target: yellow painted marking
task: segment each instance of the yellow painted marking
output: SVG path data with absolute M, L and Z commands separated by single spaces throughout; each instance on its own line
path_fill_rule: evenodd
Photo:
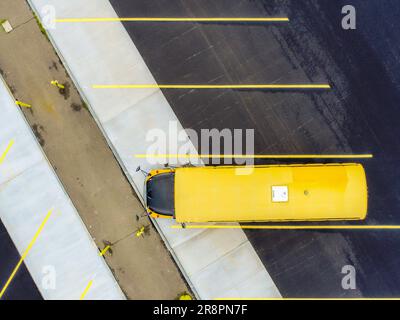
M 32 248 L 37 239 L 41 233 L 43 229 L 51 215 L 54 209 L 50 209 L 52 210 L 49 210 L 45 218 L 29 244 L 27 248 L 22 255 L 18 263 L 14 269 L 0 293 L 0 300 L 10 284 L 17 272 L 22 263 Z
M 83 300 L 87 294 L 87 293 L 92 285 L 93 284 L 93 280 L 90 280 L 88 284 L 83 292 L 80 297 L 80 300 Z
M 60 89 L 65 89 L 65 86 L 61 84 L 56 80 L 52 80 L 50 83 L 50 84 L 59 88 Z
M 71 23 L 94 22 L 155 22 L 289 22 L 289 17 L 266 17 L 262 18 L 240 17 L 214 17 L 210 18 L 204 17 L 195 18 L 183 17 L 128 17 L 124 18 L 62 18 L 54 20 L 57 23 Z
M 223 159 L 225 158 L 232 159 L 230 158 L 253 159 L 309 159 L 313 158 L 326 159 L 337 159 L 341 158 L 346 159 L 353 159 L 357 158 L 360 159 L 373 158 L 373 154 L 338 154 L 334 155 L 332 154 L 328 155 L 320 154 L 321 155 L 315 154 L 279 155 L 241 155 L 237 154 L 233 155 L 221 155 L 203 154 L 199 155 L 181 154 L 135 154 L 135 158 L 182 158 L 186 159 L 195 158 L 211 158 L 209 159 L 219 158 Z
M 172 225 L 171 228 L 176 229 L 253 229 L 276 230 L 400 230 L 400 225 L 366 225 L 362 226 L 350 225 L 187 225 L 184 227 L 180 225 Z
M 280 89 L 331 89 L 331 86 L 328 84 L 257 84 L 235 85 L 202 85 L 188 84 L 190 85 L 176 84 L 167 85 L 161 84 L 139 84 L 117 85 L 116 84 L 110 85 L 105 85 L 98 84 L 91 86 L 95 89 L 152 89 L 156 88 L 161 89 L 269 89 L 273 90 Z
M 0 163 L 1 165 L 4 161 L 4 160 L 9 152 L 15 141 L 13 139 L 11 140 L 10 140 L 5 150 L 2 154 L 0 158 Z
M 137 230 L 136 235 L 138 237 L 142 236 L 143 235 L 145 231 L 145 227 L 143 225 L 141 228 Z
M 15 104 L 22 107 L 30 108 L 33 106 L 31 105 L 17 100 L 16 99 Z
M 110 245 L 107 245 L 100 253 L 99 255 L 102 256 L 110 249 Z

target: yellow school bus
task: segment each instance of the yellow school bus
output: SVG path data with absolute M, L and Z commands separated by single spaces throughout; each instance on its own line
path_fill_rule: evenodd
M 368 197 L 365 171 L 361 164 L 309 164 L 307 165 L 275 165 L 247 167 L 225 166 L 188 167 L 154 170 L 150 171 L 146 178 L 146 203 L 147 211 L 152 217 L 175 218 L 178 223 L 195 222 L 245 222 L 268 221 L 282 222 L 287 221 L 361 220 L 366 218 Z

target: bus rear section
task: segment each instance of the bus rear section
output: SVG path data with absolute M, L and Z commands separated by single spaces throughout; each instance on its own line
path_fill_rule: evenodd
M 178 223 L 203 222 L 251 222 L 272 221 L 276 222 L 293 221 L 359 220 L 365 219 L 367 212 L 368 193 L 365 172 L 363 166 L 359 164 L 315 164 L 311 165 L 285 165 L 255 166 L 250 171 L 248 167 L 189 167 L 172 169 L 152 170 L 146 178 L 146 204 L 148 213 L 157 218 L 160 217 L 175 218 Z

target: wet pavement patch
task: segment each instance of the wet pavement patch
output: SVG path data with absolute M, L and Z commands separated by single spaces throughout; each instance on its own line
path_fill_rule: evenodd
M 82 107 L 82 105 L 75 103 L 73 103 L 70 105 L 72 109 L 73 110 L 77 112 L 81 111 Z
M 59 92 L 64 98 L 66 101 L 70 96 L 70 84 L 68 83 L 63 83 L 64 88 L 59 88 Z
M 36 124 L 35 123 L 32 127 L 32 129 L 38 141 L 42 147 L 45 145 L 45 141 L 40 131 L 44 131 L 44 127 L 40 125 Z

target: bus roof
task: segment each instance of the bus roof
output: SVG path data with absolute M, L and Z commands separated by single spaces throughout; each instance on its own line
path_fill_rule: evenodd
M 257 166 L 253 168 L 239 167 L 213 167 L 177 168 L 175 172 L 174 200 L 175 204 L 175 217 L 178 222 L 259 221 L 333 220 L 356 220 L 365 218 L 367 211 L 367 187 L 364 169 L 361 164 L 330 164 L 326 165 L 297 165 Z

